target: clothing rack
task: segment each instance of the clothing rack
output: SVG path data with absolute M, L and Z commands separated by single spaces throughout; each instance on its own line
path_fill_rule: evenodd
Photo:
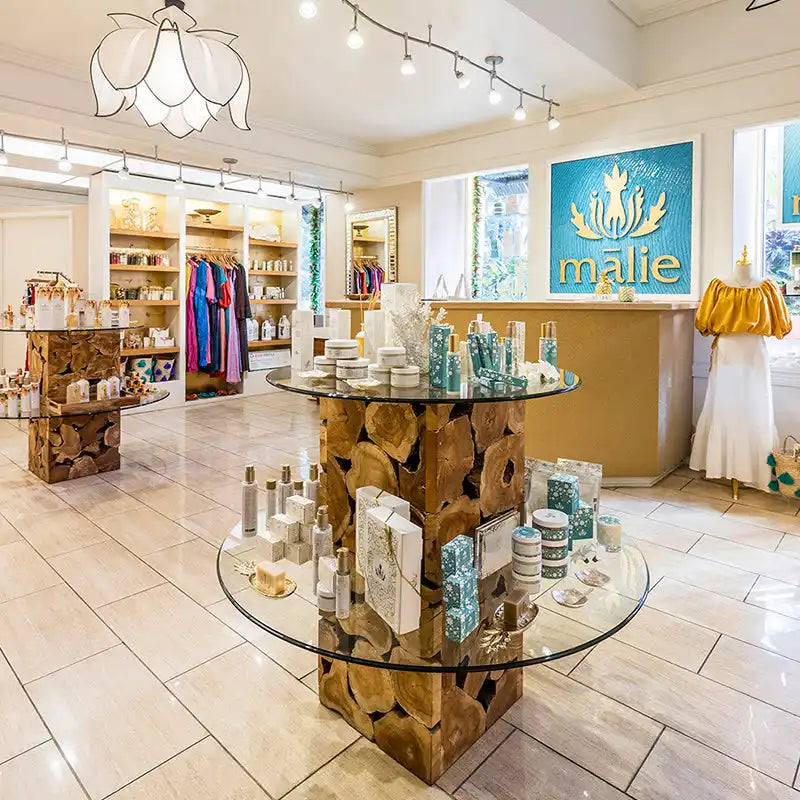
M 240 251 L 236 249 L 208 247 L 190 247 L 185 249 L 187 253 L 203 254 L 204 253 L 214 253 L 234 255 L 238 255 Z

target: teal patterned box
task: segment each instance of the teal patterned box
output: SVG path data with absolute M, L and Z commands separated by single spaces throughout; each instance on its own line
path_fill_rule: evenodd
M 441 563 L 443 576 L 445 580 L 450 577 L 456 575 L 463 570 L 473 568 L 474 554 L 474 547 L 473 540 L 469 537 L 464 535 L 460 535 L 441 547 Z
M 445 608 L 448 612 L 453 611 L 457 612 L 463 610 L 469 602 L 477 602 L 478 585 L 477 570 L 473 568 L 466 568 L 454 575 L 449 576 L 445 581 L 443 587 Z
M 479 622 L 478 602 L 474 601 L 467 604 L 464 609 L 457 611 L 445 611 L 445 634 L 446 638 L 453 642 L 460 643 L 464 641 L 477 627 Z
M 560 473 L 555 473 L 548 478 L 548 508 L 555 509 L 563 512 L 569 517 L 575 514 L 579 507 L 579 484 L 577 476 Z
M 581 500 L 578 509 L 570 518 L 569 532 L 570 538 L 570 550 L 572 550 L 572 545 L 573 541 L 590 540 L 594 538 L 594 513 L 592 507 L 587 503 Z
M 447 357 L 450 333 L 453 331 L 449 325 L 431 324 L 429 331 L 429 374 L 430 386 L 438 388 L 447 388 Z

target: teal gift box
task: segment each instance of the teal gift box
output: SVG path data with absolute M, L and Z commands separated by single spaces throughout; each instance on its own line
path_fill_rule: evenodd
M 472 601 L 466 605 L 463 609 L 456 611 L 445 611 L 445 634 L 446 638 L 453 642 L 460 643 L 464 641 L 477 627 L 479 622 L 479 616 L 478 605 L 476 601 Z
M 570 546 L 571 551 L 573 541 L 590 540 L 594 538 L 594 513 L 592 507 L 581 499 L 578 509 L 570 518 L 569 530 Z
M 555 473 L 548 478 L 547 486 L 548 508 L 559 510 L 571 517 L 578 511 L 580 501 L 578 477 L 561 473 Z
M 429 331 L 429 378 L 431 387 L 442 388 L 447 388 L 447 358 L 449 339 L 452 329 L 449 325 L 431 324 Z
M 461 611 L 471 602 L 477 602 L 477 593 L 478 589 L 477 570 L 473 568 L 467 568 L 445 579 L 443 593 L 446 612 Z
M 459 573 L 464 570 L 473 568 L 474 562 L 474 542 L 469 536 L 460 535 L 441 547 L 441 559 L 442 571 L 444 580 Z

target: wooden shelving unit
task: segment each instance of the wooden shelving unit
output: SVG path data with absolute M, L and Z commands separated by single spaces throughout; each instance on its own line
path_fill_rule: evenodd
M 142 239 L 180 240 L 180 233 L 164 232 L 141 231 L 116 228 L 111 228 L 110 233 L 111 236 L 121 236 Z
M 137 300 L 139 299 L 123 301 L 117 300 L 112 300 L 112 305 L 117 305 L 121 302 L 127 302 L 130 307 L 179 307 L 181 301 L 177 299 L 169 300 Z
M 291 346 L 291 340 L 270 340 L 268 341 L 252 341 L 248 343 L 248 349 L 255 351 L 276 348 L 287 348 Z
M 254 270 L 252 269 L 247 271 L 250 276 L 281 277 L 287 277 L 296 278 L 299 274 L 295 271 L 287 271 L 265 270 Z
M 285 306 L 293 306 L 297 305 L 297 300 L 293 299 L 274 300 L 270 299 L 251 299 L 249 304 L 262 305 Z
M 242 233 L 244 232 L 244 226 L 240 225 L 212 224 L 191 222 L 187 221 L 186 226 L 187 231 L 197 231 L 223 233 L 229 234 Z
M 386 238 L 376 237 L 361 237 L 353 236 L 353 245 L 357 244 L 361 242 L 368 243 L 380 243 L 382 244 L 386 242 Z
M 268 248 L 283 249 L 296 249 L 299 247 L 298 243 L 265 240 L 252 237 L 249 237 L 249 243 L 251 246 Z
M 138 348 L 123 348 L 120 353 L 122 357 L 158 356 L 164 354 L 175 354 L 180 352 L 180 347 L 174 346 L 176 347 L 160 347 Z
M 178 274 L 181 270 L 177 267 L 154 266 L 148 265 L 132 265 L 110 264 L 110 271 L 127 272 L 140 272 L 155 273 Z

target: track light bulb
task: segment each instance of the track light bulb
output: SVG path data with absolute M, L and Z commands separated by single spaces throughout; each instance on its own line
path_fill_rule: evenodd
M 225 187 L 223 171 L 220 168 L 220 175 L 219 182 L 215 185 L 215 190 L 221 192 L 225 190 Z
M 59 159 L 58 166 L 59 170 L 63 172 L 70 172 L 72 169 L 72 164 L 66 154 Z
M 344 205 L 344 209 L 348 214 L 354 210 L 354 204 L 351 198 L 348 194 Z
M 185 187 L 182 174 L 182 163 L 180 163 L 178 175 L 174 183 L 174 187 L 173 187 L 175 191 L 184 191 Z
M 353 26 L 350 31 L 347 38 L 347 44 L 351 49 L 356 50 L 360 49 L 364 43 L 363 37 L 358 28 L 358 7 L 356 6 L 354 13 Z
M 300 16 L 305 19 L 312 19 L 317 15 L 318 11 L 316 0 L 301 0 L 299 7 Z
M 526 111 L 524 107 L 524 102 L 523 93 L 520 89 L 520 95 L 519 104 L 514 113 L 514 120 L 521 122 L 526 120 L 527 116 Z
M 405 76 L 412 76 L 416 74 L 416 69 L 412 58 L 410 54 L 406 54 L 403 59 L 400 70 L 401 74 Z
M 497 89 L 493 88 L 489 92 L 488 100 L 491 105 L 498 105 L 502 100 L 502 95 Z
M 457 79 L 459 89 L 464 89 L 468 88 L 471 84 L 471 78 L 462 71 L 456 71 L 455 75 Z
M 548 127 L 551 132 L 556 130 L 560 125 L 560 121 L 553 115 L 552 103 L 549 108 L 547 121 Z
M 130 177 L 130 173 L 127 164 L 126 154 L 123 150 L 123 161 L 122 168 L 118 172 L 118 178 L 123 181 L 127 181 Z

